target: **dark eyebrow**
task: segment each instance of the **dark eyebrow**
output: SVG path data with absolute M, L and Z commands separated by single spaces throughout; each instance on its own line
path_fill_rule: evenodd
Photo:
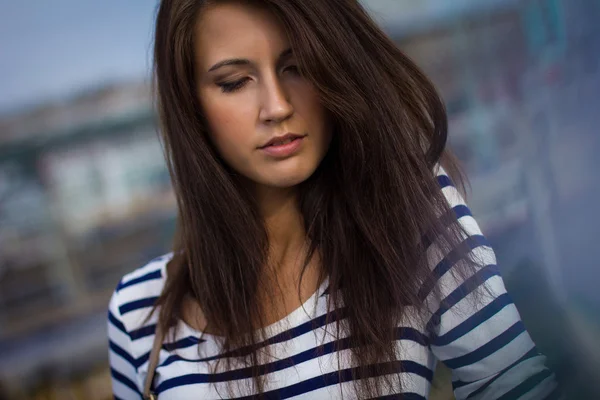
M 229 59 L 217 63 L 212 66 L 207 72 L 211 72 L 225 66 L 236 65 L 246 65 L 250 64 L 250 61 L 246 59 Z
M 236 58 L 238 59 L 229 59 L 221 61 L 215 64 L 209 68 L 208 72 L 214 71 L 222 67 L 236 65 L 236 66 L 243 65 L 248 65 L 252 63 L 247 59 L 242 59 Z M 278 65 L 286 58 L 292 55 L 292 49 L 288 48 L 281 53 L 278 58 Z

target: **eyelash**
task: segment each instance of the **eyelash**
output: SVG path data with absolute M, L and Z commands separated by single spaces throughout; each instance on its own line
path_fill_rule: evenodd
M 236 91 L 240 89 L 246 84 L 249 79 L 250 78 L 245 78 L 240 80 L 232 82 L 226 82 L 217 84 L 221 87 L 222 92 L 227 93 L 231 93 Z
M 227 82 L 219 83 L 218 86 L 220 86 L 223 93 L 232 93 L 241 89 L 250 79 L 249 78 L 245 78 L 240 80 L 232 82 Z M 292 70 L 294 73 L 299 74 L 299 69 L 296 65 L 292 65 L 285 68 L 284 71 L 288 70 Z
M 289 70 L 293 70 L 294 73 L 299 74 L 300 74 L 300 71 L 298 66 L 296 65 L 290 65 L 284 69 L 284 71 Z

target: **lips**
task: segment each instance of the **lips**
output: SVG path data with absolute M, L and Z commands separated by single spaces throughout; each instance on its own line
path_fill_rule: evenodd
M 307 135 L 287 134 L 286 135 L 275 137 L 270 140 L 263 146 L 259 148 L 261 152 L 272 160 L 274 159 L 283 160 L 293 156 L 300 152 L 303 147 L 304 139 Z
M 306 135 L 302 135 L 291 133 L 287 133 L 287 134 L 280 136 L 275 137 L 268 141 L 268 142 L 259 148 L 263 149 L 272 146 L 279 146 L 284 145 L 290 143 L 296 139 L 302 138 Z

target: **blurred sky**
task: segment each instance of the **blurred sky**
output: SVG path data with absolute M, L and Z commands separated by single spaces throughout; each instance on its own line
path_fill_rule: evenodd
M 119 80 L 138 79 L 148 76 L 153 18 L 157 0 L 31 0 L 24 1 L 0 0 L 0 114 L 31 104 L 67 95 L 92 86 Z
M 67 96 L 80 90 L 110 82 L 132 79 L 139 79 L 149 76 L 153 18 L 159 0 L 0 0 L 0 114 L 55 98 Z M 380 22 L 386 22 L 397 29 L 415 29 L 470 10 L 498 5 L 513 3 L 517 0 L 361 0 Z

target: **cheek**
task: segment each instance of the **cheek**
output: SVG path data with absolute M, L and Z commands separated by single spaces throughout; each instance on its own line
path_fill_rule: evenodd
M 203 107 L 210 131 L 211 139 L 219 150 L 224 158 L 231 158 L 227 156 L 236 154 L 242 149 L 246 148 L 245 143 L 249 143 L 253 137 L 249 133 L 253 128 L 253 122 L 252 111 L 239 102 L 226 101 L 203 102 Z
M 294 95 L 294 98 L 299 100 L 293 105 L 298 114 L 302 116 L 308 126 L 309 130 L 314 129 L 320 130 L 320 127 L 325 125 L 325 112 L 324 108 L 316 91 L 312 86 L 307 83 L 296 88 Z
M 318 95 L 314 90 L 310 89 L 305 91 L 304 97 L 299 97 L 303 100 L 298 104 L 297 109 L 304 118 L 308 132 L 312 134 L 315 140 L 316 150 L 318 157 L 322 157 L 329 146 L 332 134 L 330 125 L 328 119 L 328 114 L 326 110 L 322 105 Z

